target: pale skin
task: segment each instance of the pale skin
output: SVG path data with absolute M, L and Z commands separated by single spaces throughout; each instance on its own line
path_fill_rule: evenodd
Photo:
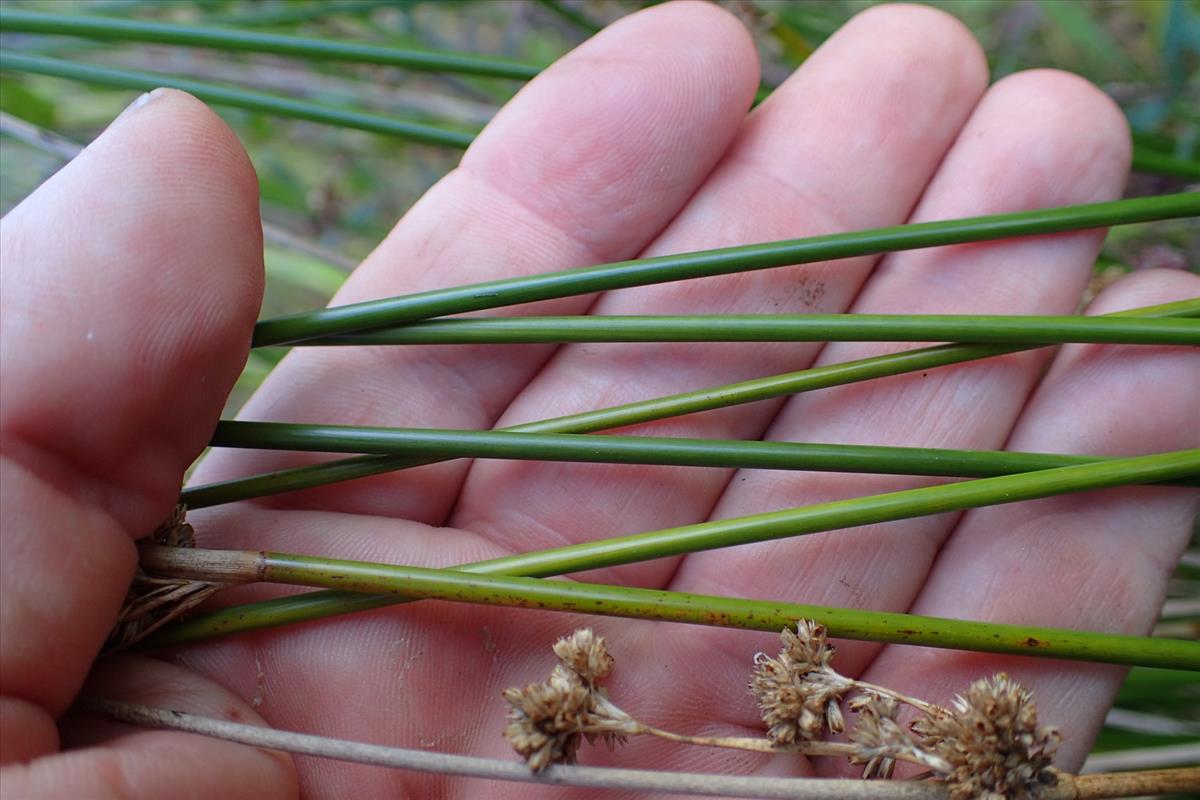
M 426 602 L 197 646 L 162 660 L 141 656 L 94 662 L 135 566 L 133 542 L 170 513 L 183 471 L 203 447 L 244 358 L 263 286 L 256 177 L 238 142 L 216 115 L 189 96 L 165 91 L 124 116 L 3 221 L 3 556 L 0 560 L 0 732 L 5 796 L 236 797 L 480 797 L 480 783 L 283 756 L 185 734 L 141 731 L 64 713 L 91 673 L 89 693 L 383 744 L 504 757 L 502 689 L 545 677 L 553 639 L 587 623 L 606 635 L 617 660 L 611 696 L 644 723 L 692 735 L 749 735 L 762 730 L 746 686 L 753 653 L 776 644 L 769 635 Z M 351 277 L 335 303 L 638 256 L 1119 197 L 1130 150 L 1124 118 L 1102 93 L 1079 78 L 1047 70 L 1014 75 L 990 87 L 981 48 L 955 19 L 929 8 L 890 6 L 860 14 L 748 118 L 758 74 L 754 45 L 736 20 L 710 5 L 659 5 L 614 24 L 531 83 Z M 681 590 L 1134 633 L 1149 631 L 1198 507 L 1194 490 L 1138 488 L 948 515 L 604 570 L 588 579 Z M 259 548 L 420 565 L 450 565 L 532 549 L 917 485 L 915 479 L 650 467 L 459 461 L 192 515 L 200 546 Z M 1200 354 L 1180 348 L 1072 346 L 941 370 L 646 426 L 658 434 L 1126 454 L 1199 446 Z M 248 419 L 476 428 L 498 426 L 880 353 L 882 344 L 724 345 L 312 349 L 289 356 L 242 413 Z M 814 265 L 548 302 L 539 313 L 768 313 L 772 312 L 1071 313 L 1077 306 L 1103 233 L 1089 232 Z M 940 703 L 978 677 L 1004 669 L 1035 691 L 1043 721 L 1064 730 L 1060 766 L 1077 768 L 1124 673 L 1115 668 L 845 642 L 838 670 Z M 845 772 L 844 765 L 637 740 L 615 754 L 584 747 L 584 763 L 785 775 Z M 1089 314 L 1198 296 L 1197 276 L 1149 270 L 1106 289 Z M 311 461 L 287 454 L 216 453 L 195 476 L 202 483 Z M 498 785 L 487 796 L 540 797 L 530 787 Z

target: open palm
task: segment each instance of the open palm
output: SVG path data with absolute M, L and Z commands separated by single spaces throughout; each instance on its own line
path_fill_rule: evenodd
M 103 785 L 128 797 L 291 797 L 386 797 L 482 796 L 481 784 L 273 754 L 179 733 L 145 732 L 75 716 L 55 733 L 118 610 L 135 560 L 131 539 L 149 532 L 173 505 L 182 471 L 204 445 L 245 355 L 261 292 L 262 255 L 254 174 L 230 131 L 198 101 L 163 91 L 125 116 L 3 222 L 3 326 L 3 753 L 6 784 L 21 795 L 67 796 Z M 888 6 L 860 14 L 748 117 L 759 74 L 753 43 L 736 20 L 711 5 L 681 3 L 655 7 L 615 23 L 527 86 L 345 284 L 337 303 L 621 259 L 903 223 L 1103 200 L 1120 195 L 1128 164 L 1128 137 L 1121 113 L 1096 89 L 1074 76 L 1046 71 L 1016 74 L 988 89 L 984 55 L 961 24 L 930 8 Z M 1034 624 L 1143 633 L 1151 624 L 1198 505 L 1195 491 L 1140 487 L 906 521 L 613 568 L 586 576 L 599 582 Z M 96 665 L 96 693 L 380 744 L 487 755 L 504 755 L 502 688 L 543 678 L 552 662 L 549 644 L 584 621 L 555 614 L 424 603 L 235 637 L 175 653 L 172 662 L 125 656 Z M 200 546 L 266 549 L 442 567 L 570 543 L 915 486 L 909 477 L 460 460 L 193 514 Z M 1056 356 L 1038 351 L 641 426 L 639 432 L 706 437 L 1129 454 L 1200 445 L 1193 401 L 1200 393 L 1200 355 L 1177 348 L 1066 346 Z M 242 412 L 249 419 L 397 426 L 490 428 L 877 354 L 888 344 L 776 344 L 315 348 L 291 353 Z M 1079 302 L 1103 234 L 1087 232 L 808 265 L 540 303 L 531 313 L 1071 313 Z M 613 699 L 644 722 L 696 735 L 762 730 L 746 684 L 753 652 L 774 646 L 769 635 L 629 621 L 591 620 L 619 659 L 609 687 Z M 1115 668 L 845 642 L 837 657 L 841 671 L 943 702 L 972 679 L 1004 668 L 1036 692 L 1043 720 L 1066 731 L 1060 765 L 1078 766 L 1122 674 Z M 586 764 L 797 775 L 844 766 L 635 740 L 616 754 L 585 749 Z M 1180 273 L 1143 273 L 1107 291 L 1093 313 L 1200 295 L 1200 279 Z M 311 455 L 219 452 L 201 464 L 195 480 L 206 482 L 310 462 Z M 535 788 L 488 786 L 487 796 L 535 796 Z M 237 599 L 268 596 L 267 589 L 241 589 Z

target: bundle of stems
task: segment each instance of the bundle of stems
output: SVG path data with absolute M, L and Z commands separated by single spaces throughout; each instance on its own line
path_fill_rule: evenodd
M 161 628 L 141 643 L 147 647 L 166 646 L 419 599 L 547 609 L 775 631 L 802 618 L 820 619 L 836 637 L 1169 668 L 1200 669 L 1200 643 L 547 580 L 550 576 L 786 537 L 1114 486 L 1200 482 L 1200 449 L 1118 459 L 1049 454 L 573 435 L 1066 342 L 1200 345 L 1200 322 L 1146 317 L 1200 316 L 1200 299 L 1102 317 L 812 315 L 764 317 L 540 317 L 445 320 L 437 317 L 622 288 L 911 249 L 1200 215 L 1200 191 L 1173 195 L 885 228 L 620 262 L 422 292 L 264 320 L 255 327 L 253 346 L 694 341 L 948 341 L 952 344 L 802 371 L 521 425 L 506 431 L 458 431 L 222 422 L 213 445 L 371 454 L 367 456 L 186 490 L 182 498 L 195 508 L 459 457 L 528 458 L 746 468 L 861 471 L 982 478 L 573 545 L 439 570 L 319 558 L 285 553 L 183 549 L 152 544 L 142 546 L 142 566 L 157 577 L 230 584 L 267 581 L 333 590 L 227 609 Z M 530 80 L 543 67 L 502 59 L 141 21 L 52 14 L 3 8 L 0 17 L 3 30 L 202 47 L 517 80 Z M 465 149 L 474 134 L 200 81 L 4 51 L 0 68 L 130 89 L 179 88 L 215 104 L 385 134 L 424 144 Z M 1135 146 L 1134 166 L 1186 178 L 1200 178 L 1200 163 Z M 199 726 L 185 716 L 98 700 L 93 706 L 117 718 L 165 725 L 164 717 Z M 1089 788 L 1086 779 L 1070 778 L 1060 796 L 1102 796 L 1116 784 Z M 941 796 L 944 788 L 917 785 L 885 789 L 886 796 Z M 1178 774 L 1157 783 L 1133 780 L 1124 789 L 1179 788 Z M 878 796 L 849 786 L 846 796 Z M 556 766 L 549 779 L 574 774 Z
M 456 569 L 474 574 L 543 577 L 620 565 L 713 549 L 967 509 L 1124 485 L 1200 478 L 1200 448 L 1055 468 L 900 491 L 742 517 L 700 523 L 646 533 L 587 542 L 464 565 Z M 391 595 L 374 595 L 342 590 L 329 590 L 215 611 L 184 623 L 191 636 L 220 635 L 299 622 L 390 605 L 404 599 Z
M 894 375 L 918 371 L 1030 349 L 1030 345 L 953 344 L 895 353 L 788 373 L 512 426 L 506 431 L 528 433 L 586 433 L 627 426 Z M 182 493 L 181 502 L 194 509 L 314 487 L 427 464 L 431 459 L 393 455 L 371 455 L 295 468 L 189 488 Z M 1200 298 L 1135 309 L 1104 316 L 1108 318 L 1148 316 L 1200 316 Z

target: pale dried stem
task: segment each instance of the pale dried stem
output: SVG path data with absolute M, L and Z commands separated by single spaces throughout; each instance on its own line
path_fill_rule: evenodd
M 694 736 L 674 733 L 636 722 L 638 734 L 646 734 L 674 742 L 704 746 L 720 747 L 772 754 L 787 753 L 810 756 L 849 757 L 857 753 L 857 748 L 852 744 L 820 741 L 803 741 L 790 744 L 774 744 L 767 739 L 760 737 L 724 737 Z
M 1193 766 L 1177 769 L 1083 775 L 1077 776 L 1061 775 L 1059 785 L 1046 793 L 1045 800 L 1097 800 L 1104 798 L 1138 797 L 1171 794 L 1183 795 L 1200 793 L 1200 767 Z
M 425 772 L 530 783 L 702 796 L 781 798 L 804 800 L 947 800 L 947 788 L 939 782 L 772 778 L 553 765 L 540 773 L 532 773 L 525 765 L 507 761 L 389 747 L 278 730 L 214 719 L 183 712 L 97 698 L 82 698 L 81 706 L 121 722 L 191 732 L 273 750 Z M 1200 790 L 1200 768 L 1137 773 L 1121 773 L 1076 777 L 1062 774 L 1059 785 L 1047 793 L 1046 800 L 1085 800 Z
M 755 798 L 790 798 L 794 800 L 947 800 L 945 787 L 937 783 L 877 782 L 836 779 L 804 779 L 635 770 L 555 764 L 536 774 L 523 763 L 384 746 L 278 730 L 205 717 L 189 713 L 98 698 L 83 698 L 79 705 L 114 720 L 139 725 L 192 732 L 267 749 L 387 767 L 494 780 L 680 795 Z
M 228 585 L 250 583 L 261 580 L 263 566 L 260 554 L 255 551 L 201 549 L 172 547 L 151 543 L 144 543 L 139 548 L 139 562 L 144 570 L 151 574 L 195 581 L 219 583 Z
M 886 687 L 859 680 L 848 678 L 857 690 L 892 698 L 899 702 L 913 707 L 928 715 L 949 714 L 948 710 L 942 707 L 915 697 L 909 696 Z

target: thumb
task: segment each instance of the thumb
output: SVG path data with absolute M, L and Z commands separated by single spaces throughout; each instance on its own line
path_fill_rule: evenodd
M 136 563 L 133 539 L 149 533 L 174 505 L 185 469 L 205 444 L 245 358 L 262 291 L 262 251 L 256 178 L 246 155 L 228 128 L 200 102 L 182 93 L 159 90 L 140 99 L 79 156 L 0 222 L 0 371 L 0 494 L 3 511 L 0 566 L 0 737 L 33 728 L 53 741 L 53 722 L 77 692 L 118 611 Z

